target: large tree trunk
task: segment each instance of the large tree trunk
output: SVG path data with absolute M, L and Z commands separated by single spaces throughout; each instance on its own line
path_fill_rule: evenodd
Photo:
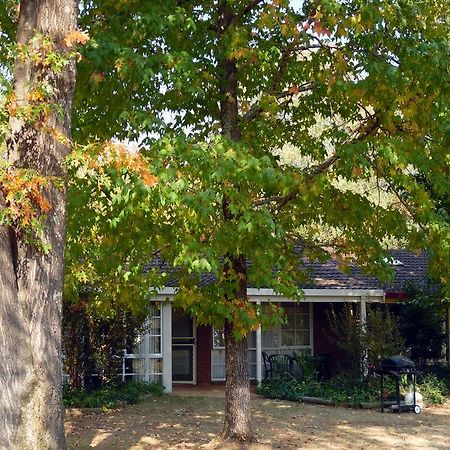
M 237 340 L 233 333 L 233 323 L 226 322 L 224 327 L 225 335 L 226 381 L 225 416 L 222 438 L 243 441 L 248 441 L 253 439 L 251 424 L 250 397 L 250 385 L 248 363 L 248 343 L 245 337 Z M 231 6 L 227 0 L 223 0 L 219 2 L 218 27 L 218 58 L 221 77 L 220 81 L 222 101 L 220 107 L 220 113 L 222 133 L 229 140 L 237 142 L 241 140 L 241 133 L 238 121 L 238 95 L 237 66 L 236 61 L 228 57 L 227 42 L 229 38 L 225 36 L 232 24 L 234 16 Z M 247 275 L 245 255 L 228 254 L 231 261 L 233 276 L 237 276 L 239 280 L 239 286 L 230 300 L 236 300 L 247 301 Z M 223 201 L 223 211 L 224 221 L 233 220 L 233 216 L 228 206 L 228 200 L 225 194 Z
M 61 315 L 64 263 L 63 255 L 66 223 L 66 196 L 64 159 L 70 149 L 65 138 L 70 137 L 70 123 L 75 76 L 75 64 L 72 60 L 60 71 L 55 73 L 51 66 L 30 58 L 18 58 L 14 67 L 14 97 L 18 110 L 29 105 L 31 91 L 43 83 L 49 86 L 50 102 L 58 106 L 58 110 L 36 120 L 27 119 L 17 114 L 10 118 L 7 148 L 9 161 L 17 168 L 30 168 L 52 181 L 42 190 L 42 195 L 49 201 L 51 209 L 46 219 L 44 239 L 52 249 L 47 253 L 40 252 L 24 241 L 23 234 L 10 228 L 0 226 L 0 448 L 17 450 L 66 449 L 61 392 Z M 68 33 L 76 28 L 77 0 L 21 0 L 17 37 L 18 44 L 37 50 L 40 38 L 45 36 L 56 43 L 55 51 L 63 51 L 62 40 Z M 6 203 L 0 198 L 0 207 Z

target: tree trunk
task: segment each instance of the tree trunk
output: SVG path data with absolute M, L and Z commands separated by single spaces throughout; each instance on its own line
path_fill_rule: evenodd
M 55 72 L 50 65 L 25 57 L 17 59 L 14 68 L 14 97 L 17 108 L 30 106 L 30 92 L 37 87 L 46 85 L 50 96 L 48 101 L 58 107 L 32 121 L 17 114 L 10 117 L 7 145 L 8 158 L 15 168 L 32 169 L 50 181 L 41 192 L 48 201 L 51 208 L 46 219 L 43 240 L 50 245 L 50 251 L 44 254 L 25 242 L 23 234 L 11 228 L 0 227 L 0 448 L 6 450 L 66 449 L 61 392 L 61 320 L 66 218 L 66 172 L 63 161 L 69 150 L 66 138 L 70 138 L 72 100 L 75 80 L 75 62 L 70 60 L 60 72 Z M 26 45 L 32 52 L 38 50 L 40 38 L 44 37 L 56 43 L 55 52 L 63 52 L 62 40 L 72 30 L 76 29 L 77 0 L 21 0 L 17 37 L 18 45 Z M 0 207 L 6 203 L 0 198 Z
M 248 367 L 248 346 L 246 338 L 236 341 L 233 336 L 233 325 L 227 321 L 224 328 L 225 336 L 226 370 L 226 397 L 224 425 L 222 434 L 223 438 L 244 441 L 252 440 L 250 402 L 250 389 Z
M 251 422 L 250 397 L 250 386 L 248 356 L 248 343 L 246 337 L 236 340 L 233 334 L 234 325 L 226 320 L 224 327 L 225 341 L 226 375 L 225 410 L 224 426 L 222 433 L 222 437 L 226 439 L 242 441 L 251 441 L 253 437 Z M 247 292 L 246 262 L 244 256 L 232 258 L 233 270 L 239 277 L 240 282 L 236 298 L 247 301 Z
M 227 321 L 224 326 L 225 338 L 226 379 L 225 417 L 222 438 L 231 440 L 248 441 L 253 439 L 251 424 L 250 395 L 250 385 L 248 363 L 248 345 L 246 337 L 236 340 L 233 334 L 234 324 Z M 228 0 L 221 0 L 219 4 L 218 25 L 218 60 L 219 64 L 222 101 L 220 105 L 220 113 L 222 134 L 231 141 L 237 142 L 241 140 L 241 131 L 239 127 L 237 65 L 235 60 L 228 57 L 229 52 L 227 48 L 229 37 L 225 36 L 233 25 L 233 21 L 236 17 Z M 239 278 L 239 287 L 230 300 L 240 299 L 245 302 L 247 301 L 247 275 L 245 255 L 237 255 L 233 253 L 229 255 L 234 275 Z M 223 215 L 225 221 L 233 220 L 233 215 L 228 206 L 228 200 L 225 194 L 223 201 Z

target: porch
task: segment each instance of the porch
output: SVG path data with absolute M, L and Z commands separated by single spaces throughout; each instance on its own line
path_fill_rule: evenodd
M 134 350 L 124 353 L 122 372 L 122 379 L 138 379 L 148 381 L 161 382 L 169 393 L 174 387 L 185 390 L 189 386 L 200 386 L 206 389 L 216 389 L 215 385 L 225 383 L 225 356 L 223 332 L 210 326 L 197 326 L 194 319 L 185 316 L 179 311 L 172 308 L 172 299 L 175 293 L 173 289 L 166 289 L 152 300 L 152 314 L 147 321 L 145 331 L 139 338 Z M 267 289 L 263 290 L 248 289 L 249 300 L 259 303 L 269 302 L 276 303 L 283 307 L 287 319 L 285 324 L 266 330 L 260 328 L 248 335 L 249 367 L 250 377 L 257 382 L 262 381 L 265 375 L 261 352 L 272 354 L 292 354 L 326 355 L 332 362 L 338 361 L 342 353 L 327 336 L 328 321 L 327 314 L 333 305 L 337 308 L 347 302 L 356 303 L 361 322 L 365 323 L 367 302 L 384 302 L 384 292 L 379 290 L 315 289 L 305 290 L 305 300 L 299 303 L 278 295 Z

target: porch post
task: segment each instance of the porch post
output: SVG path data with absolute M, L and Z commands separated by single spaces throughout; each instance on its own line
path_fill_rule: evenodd
M 144 380 L 145 382 L 149 382 L 150 378 L 150 347 L 149 342 L 150 338 L 148 330 L 144 335 L 143 348 L 143 352 L 145 356 L 144 361 Z M 147 317 L 145 325 L 147 329 L 148 328 L 149 322 L 149 317 L 148 319 Z
M 261 355 L 262 349 L 261 339 L 262 335 L 261 330 L 261 326 L 259 326 L 256 331 L 256 376 L 258 384 L 262 383 L 262 353 Z M 260 301 L 258 301 L 257 304 L 260 304 Z
M 360 317 L 361 327 L 363 332 L 366 331 L 367 315 L 366 297 L 361 296 L 360 301 Z M 363 349 L 362 369 L 362 373 L 365 378 L 368 374 L 368 358 L 367 349 Z
M 166 300 L 162 305 L 162 382 L 166 393 L 172 392 L 172 303 Z

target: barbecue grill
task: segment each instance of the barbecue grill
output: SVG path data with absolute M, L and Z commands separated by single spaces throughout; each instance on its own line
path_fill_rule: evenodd
M 417 414 L 421 413 L 421 408 L 419 404 L 416 403 L 416 381 L 417 371 L 414 362 L 404 356 L 396 355 L 383 360 L 380 364 L 380 368 L 376 371 L 381 375 L 381 396 L 380 400 L 381 406 L 381 412 L 383 412 L 386 406 L 384 394 L 384 376 L 389 376 L 395 379 L 396 383 L 396 405 L 389 404 L 392 411 L 396 411 L 399 413 L 407 411 L 413 411 Z M 405 375 L 412 380 L 413 392 L 413 404 L 408 404 L 400 399 L 400 378 Z

